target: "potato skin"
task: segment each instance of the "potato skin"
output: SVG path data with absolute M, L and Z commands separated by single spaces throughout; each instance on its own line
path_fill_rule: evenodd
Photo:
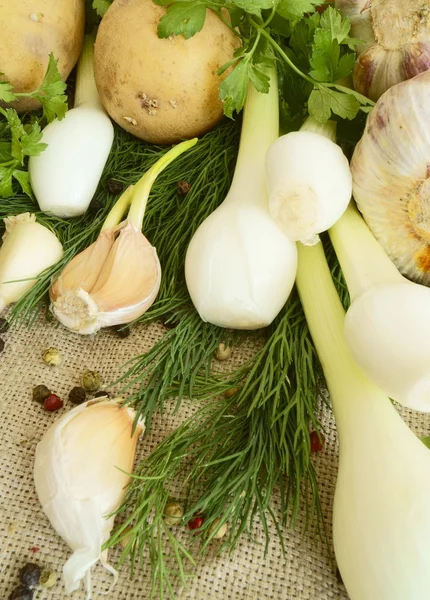
M 30 92 L 39 88 L 48 66 L 50 51 L 58 61 L 58 67 L 63 80 L 67 78 L 77 61 L 82 47 L 84 28 L 85 6 L 84 0 L 0 0 L 0 21 L 2 25 L 0 39 L 0 73 L 3 73 L 15 92 Z M 29 99 L 21 99 L 9 105 L 21 112 L 36 109 L 41 105 L 36 101 Z
M 97 87 L 106 111 L 117 124 L 139 138 L 156 144 L 168 144 L 200 135 L 212 128 L 223 117 L 223 105 L 219 98 L 219 86 L 221 79 L 217 74 L 217 69 L 232 58 L 235 49 L 239 44 L 238 39 L 213 11 L 207 10 L 204 29 L 186 41 L 182 35 L 164 39 L 157 37 L 158 20 L 165 14 L 166 8 L 156 5 L 150 0 L 115 0 L 103 18 L 96 37 L 94 60 Z

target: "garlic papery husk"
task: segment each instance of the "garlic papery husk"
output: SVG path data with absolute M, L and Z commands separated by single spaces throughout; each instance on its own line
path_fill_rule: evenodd
M 292 132 L 282 136 L 272 144 L 267 153 L 266 166 L 268 176 L 270 197 L 269 201 L 270 213 L 291 240 L 311 245 L 319 241 L 318 234 L 330 228 L 342 215 L 349 203 L 352 192 L 352 180 L 348 161 L 341 149 L 335 142 L 335 122 L 329 122 L 323 126 L 309 118 L 298 132 Z
M 192 301 L 202 320 L 223 327 L 238 329 L 256 329 L 269 325 L 280 311 L 288 298 L 294 283 L 297 257 L 296 246 L 273 220 L 269 213 L 265 163 L 266 152 L 278 136 L 279 121 L 277 80 L 274 69 L 270 71 L 270 90 L 268 94 L 260 93 L 250 84 L 244 111 L 239 152 L 232 185 L 224 201 L 200 226 L 195 233 L 187 250 L 185 265 L 186 282 Z
M 66 594 L 70 593 L 79 588 L 80 581 L 86 579 L 87 598 L 91 598 L 91 567 L 98 561 L 117 578 L 117 572 L 107 563 L 108 555 L 107 550 L 102 551 L 102 545 L 108 540 L 114 521 L 112 514 L 122 502 L 133 466 L 138 437 L 144 429 L 140 422 L 132 435 L 132 429 L 135 413 L 131 408 L 120 408 L 121 398 L 113 400 L 90 400 L 66 413 L 49 428 L 36 448 L 34 471 L 34 478 L 37 494 L 43 509 L 55 530 L 73 550 L 73 554 L 64 565 L 63 572 Z
M 387 396 L 366 377 L 353 360 L 343 336 L 344 311 L 333 283 L 322 245 L 310 247 L 299 245 L 299 258 L 297 284 L 307 321 L 326 379 L 334 411 L 339 438 L 339 468 L 334 500 L 333 517 L 333 537 L 337 563 L 350 600 L 428 600 L 430 585 L 430 577 L 428 543 L 430 532 L 430 452 L 407 426 Z
M 430 286 L 430 108 L 429 97 L 430 71 L 389 89 L 379 100 L 368 117 L 364 134 L 355 149 L 351 163 L 353 182 L 353 194 L 359 208 L 373 234 L 402 274 L 414 281 Z
M 37 277 L 45 270 L 55 264 L 62 258 L 63 250 L 61 243 L 51 230 L 37 222 L 34 214 L 24 213 L 15 216 L 7 217 L 4 221 L 6 229 L 0 249 L 0 313 L 8 305 L 19 300 L 37 281 Z
M 147 311 L 156 299 L 161 283 L 161 267 L 156 250 L 141 231 L 147 202 L 151 188 L 158 174 L 168 166 L 174 159 L 197 143 L 197 138 L 178 144 L 165 153 L 143 176 L 135 185 L 128 188 L 114 206 L 107 217 L 97 240 L 88 248 L 73 258 L 53 283 L 50 290 L 51 310 L 58 320 L 68 329 L 81 334 L 94 334 L 101 328 L 128 323 L 138 318 Z M 126 220 L 120 223 L 125 213 L 129 208 L 129 213 Z
M 357 48 L 359 56 L 353 74 L 354 86 L 356 90 L 372 99 L 376 100 L 389 88 L 430 68 L 430 6 L 428 0 L 336 0 L 335 5 L 343 15 L 349 17 L 351 24 L 351 36 L 365 42 Z
M 330 229 L 329 234 L 349 290 L 351 301 L 345 320 L 345 339 L 354 358 L 363 371 L 389 396 L 405 406 L 430 413 L 430 288 L 409 281 L 401 275 L 368 228 L 355 207 L 351 205 L 337 223 Z

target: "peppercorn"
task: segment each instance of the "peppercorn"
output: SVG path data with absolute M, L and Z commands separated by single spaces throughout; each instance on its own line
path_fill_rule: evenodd
M 56 584 L 57 580 L 57 574 L 53 571 L 47 568 L 44 568 L 41 574 L 39 583 L 43 587 L 47 589 L 52 587 Z
M 101 390 L 93 394 L 93 397 L 96 398 L 101 398 L 103 397 L 110 398 L 110 397 L 109 393 L 103 390 Z
M 53 412 L 63 407 L 63 401 L 55 394 L 50 394 L 44 401 L 43 406 L 44 410 L 49 412 Z
M 220 525 L 221 520 L 218 518 L 213 521 L 208 530 L 208 535 L 211 536 L 212 534 L 212 539 L 219 539 L 223 538 L 226 534 L 228 528 L 227 523 L 222 523 L 224 524 Z
M 2 318 L 0 318 L 0 333 L 5 333 L 9 328 L 9 323 L 6 319 Z
M 170 502 L 165 505 L 163 516 L 163 520 L 166 525 L 170 526 L 179 525 L 183 516 L 184 512 L 183 507 L 179 502 Z
M 229 399 L 236 395 L 239 390 L 239 388 L 237 387 L 232 387 L 234 388 L 230 388 L 224 392 L 224 397 L 227 399 Z
M 173 329 L 177 326 L 178 322 L 177 317 L 175 319 L 175 314 L 172 312 L 168 312 L 161 318 L 161 322 L 166 329 Z
M 177 190 L 180 194 L 185 195 L 189 192 L 191 188 L 191 184 L 188 182 L 184 180 L 181 180 L 177 182 Z
M 130 327 L 126 325 L 116 325 L 118 326 L 113 326 L 112 329 L 120 338 L 126 338 L 130 335 L 131 331 Z
M 33 594 L 34 594 L 32 590 L 25 586 L 19 586 L 13 590 L 10 596 L 9 595 L 9 600 L 33 600 Z
M 203 515 L 195 515 L 188 523 L 188 529 L 192 531 L 200 529 L 204 523 L 204 519 Z M 196 534 L 200 534 L 202 532 L 198 531 L 196 533 Z
M 336 571 L 336 578 L 339 583 L 343 584 L 343 579 L 340 572 L 339 568 L 337 566 Z
M 38 564 L 32 563 L 28 563 L 23 567 L 22 567 L 19 573 L 19 577 L 20 581 L 23 585 L 28 587 L 38 585 L 41 573 L 41 568 Z
M 51 366 L 60 366 L 62 362 L 62 356 L 60 352 L 57 348 L 50 347 L 42 353 L 43 360 L 46 365 Z
M 232 353 L 232 351 L 230 347 L 223 342 L 221 342 L 218 347 L 215 351 L 214 354 L 215 358 L 219 361 L 223 361 L 229 359 Z
M 92 215 L 96 215 L 99 211 L 103 210 L 105 206 L 105 203 L 103 199 L 99 197 L 94 197 L 90 204 L 87 212 Z
M 86 370 L 81 377 L 81 385 L 86 391 L 91 392 L 97 392 L 100 388 L 102 381 L 100 375 L 97 371 Z
M 3 352 L 5 345 L 4 339 L 0 338 L 0 353 Z
M 43 404 L 47 397 L 48 398 L 51 394 L 51 390 L 46 386 L 42 384 L 41 384 L 34 387 L 32 393 L 33 400 L 41 404 Z
M 110 193 L 115 195 L 119 194 L 123 191 L 124 187 L 124 185 L 120 182 L 114 179 L 111 178 L 107 180 L 106 184 L 107 188 Z
M 86 401 L 86 391 L 82 387 L 76 386 L 71 389 L 69 393 L 68 398 L 71 403 L 76 405 L 81 404 Z
M 310 432 L 311 452 L 319 452 L 323 450 L 324 442 L 325 444 L 325 439 L 323 435 L 319 434 L 315 431 Z

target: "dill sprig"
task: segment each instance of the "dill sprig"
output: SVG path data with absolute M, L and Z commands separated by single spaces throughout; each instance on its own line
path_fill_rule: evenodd
M 199 372 L 191 379 L 172 381 L 169 390 L 172 397 L 181 398 L 185 390 L 191 397 L 202 400 L 201 407 L 157 446 L 138 466 L 118 513 L 124 517 L 109 541 L 109 547 L 126 537 L 128 541 L 121 557 L 122 562 L 130 555 L 133 565 L 138 559 L 150 562 L 153 586 L 161 600 L 166 592 L 173 599 L 173 583 L 178 575 L 185 584 L 185 559 L 191 560 L 190 550 L 176 534 L 168 529 L 162 519 L 164 508 L 180 481 L 185 487 L 185 503 L 187 508 L 183 518 L 184 524 L 196 514 L 204 514 L 205 518 L 202 528 L 202 552 L 210 546 L 209 529 L 216 519 L 229 524 L 229 533 L 219 550 L 233 550 L 243 532 L 249 533 L 256 518 L 260 518 L 266 538 L 266 552 L 269 546 L 268 518 L 272 520 L 282 542 L 282 527 L 295 524 L 301 507 L 305 513 L 305 528 L 313 522 L 323 525 L 315 472 L 310 457 L 309 427 L 320 431 L 321 426 L 317 418 L 317 381 L 318 363 L 298 296 L 294 293 L 275 323 L 268 329 L 269 339 L 254 357 L 232 373 L 214 375 L 203 362 Z M 275 490 L 279 490 L 281 501 L 281 517 L 276 516 L 269 502 Z M 173 559 L 177 562 L 175 570 L 168 566 Z M 166 341 L 171 340 L 172 332 L 167 332 Z

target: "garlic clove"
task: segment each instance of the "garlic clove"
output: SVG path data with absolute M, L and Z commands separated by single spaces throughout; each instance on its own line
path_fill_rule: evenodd
M 6 230 L 3 236 L 3 242 L 0 248 L 0 312 L 8 305 L 19 300 L 37 281 L 37 277 L 46 269 L 52 266 L 62 258 L 63 250 L 61 243 L 51 230 L 37 222 L 34 214 L 24 213 L 15 216 L 4 218 Z
M 115 241 L 94 286 L 91 290 L 91 297 L 101 310 L 106 312 L 135 306 L 137 312 L 147 310 L 153 302 L 159 290 L 161 279 L 161 268 L 156 251 L 144 235 L 132 223 L 128 222 Z
M 55 530 L 73 550 L 73 554 L 63 566 L 66 594 L 78 589 L 81 580 L 85 578 L 88 596 L 91 592 L 90 573 L 91 566 L 99 560 L 115 576 L 116 572 L 107 562 L 107 551 L 102 552 L 101 547 L 108 539 L 113 525 L 114 517 L 105 518 L 116 510 L 123 499 L 133 465 L 137 441 L 143 430 L 143 424 L 139 422 L 132 436 L 132 427 L 135 415 L 134 410 L 120 407 L 122 399 L 90 401 L 78 406 L 64 415 L 50 427 L 37 446 L 35 455 L 34 476 L 37 493 L 43 509 Z
M 141 232 L 131 222 L 126 221 L 120 228 L 117 238 L 109 245 L 113 230 L 100 233 L 102 238 L 106 233 L 106 239 L 102 240 L 99 246 L 95 243 L 87 261 L 80 261 L 75 269 L 70 271 L 70 277 L 60 277 L 58 286 L 51 291 L 51 309 L 58 320 L 67 328 L 83 335 L 96 333 L 100 328 L 128 323 L 140 316 L 150 308 L 158 293 L 161 282 L 161 268 L 156 250 Z M 84 285 L 76 287 L 81 277 Z M 69 281 L 73 286 L 68 288 Z
M 107 258 L 115 239 L 115 229 L 109 229 L 101 232 L 96 241 L 83 251 L 76 255 L 66 266 L 53 284 L 50 289 L 50 295 L 52 302 L 67 291 L 81 289 L 87 292 L 93 288 Z

